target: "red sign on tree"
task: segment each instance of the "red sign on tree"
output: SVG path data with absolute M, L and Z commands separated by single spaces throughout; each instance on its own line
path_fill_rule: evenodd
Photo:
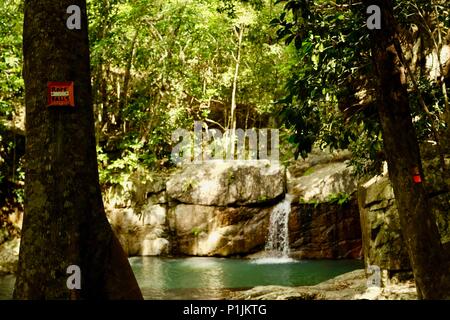
M 48 82 L 48 101 L 47 106 L 66 106 L 75 107 L 74 90 L 74 82 Z

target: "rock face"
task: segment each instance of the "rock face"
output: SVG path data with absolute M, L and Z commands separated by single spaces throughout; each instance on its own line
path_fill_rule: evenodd
M 167 193 L 172 205 L 169 209 L 169 225 L 172 236 L 172 252 L 176 254 L 203 256 L 225 256 L 247 254 L 263 249 L 266 239 L 272 203 L 284 195 L 285 189 L 284 168 L 277 163 L 271 163 L 267 161 L 236 161 L 232 162 L 212 161 L 200 165 L 194 164 L 185 167 L 167 181 Z
M 297 258 L 306 259 L 338 259 L 342 258 L 351 259 L 359 259 L 362 255 L 362 247 L 360 222 L 358 208 L 356 201 L 352 201 L 343 205 L 324 203 L 320 204 L 297 204 L 292 207 L 289 223 L 289 237 L 292 256 Z
M 345 194 L 352 195 L 357 189 L 357 180 L 352 174 L 351 169 L 347 162 L 350 156 L 349 151 L 342 151 L 331 153 L 315 149 L 306 159 L 297 161 L 287 168 L 287 191 L 303 202 L 328 202 L 330 198 L 338 194 Z
M 170 210 L 170 228 L 174 231 L 175 243 L 174 252 L 180 254 L 203 256 L 225 256 L 251 253 L 263 248 L 266 240 L 271 208 L 257 208 L 243 207 L 231 208 L 180 204 Z
M 414 282 L 390 284 L 382 288 L 367 287 L 367 278 L 364 270 L 355 270 L 324 282 L 314 286 L 287 287 L 279 286 L 263 286 L 255 287 L 249 290 L 232 292 L 228 299 L 239 300 L 417 300 L 416 288 Z
M 352 175 L 351 169 L 346 162 L 333 162 L 335 163 L 319 164 L 310 168 L 302 175 L 304 176 L 288 178 L 288 191 L 289 193 L 297 196 L 305 202 L 313 202 L 311 201 L 325 202 L 329 201 L 331 197 L 337 194 L 351 194 L 355 192 L 357 187 L 357 181 Z M 289 171 L 288 176 L 293 174 Z
M 172 173 L 165 179 L 144 177 L 136 173 L 120 188 L 111 191 L 106 198 L 113 200 L 107 215 L 128 255 L 173 255 L 218 256 L 248 255 L 263 250 L 267 239 L 271 214 L 274 208 L 285 196 L 286 177 L 284 167 L 267 161 L 212 161 L 204 163 L 188 165 Z M 294 257 L 312 259 L 359 258 L 361 250 L 360 222 L 356 204 L 336 205 L 326 203 L 332 195 L 354 193 L 356 185 L 344 160 L 321 153 L 305 162 L 300 162 L 289 168 L 288 185 L 297 192 L 297 200 L 293 206 L 289 218 L 289 232 L 291 251 Z M 298 204 L 299 196 L 304 202 L 307 198 L 315 204 Z M 127 196 L 128 200 L 115 200 Z M 120 192 L 117 197 L 113 192 Z
M 259 161 L 236 161 L 232 162 L 216 161 L 190 165 L 168 174 L 156 174 L 139 170 L 125 177 L 121 183 L 108 188 L 104 194 L 107 217 L 128 256 L 167 256 L 171 255 L 222 256 L 249 255 L 263 251 L 267 240 L 271 214 L 274 208 L 285 196 L 287 183 L 292 190 L 298 191 L 289 215 L 289 233 L 291 252 L 295 258 L 315 259 L 359 258 L 361 249 L 358 214 L 353 204 L 341 206 L 327 203 L 331 195 L 353 193 L 354 181 L 348 177 L 350 171 L 343 159 L 324 153 L 320 153 L 300 162 L 290 167 L 287 181 L 284 167 L 277 162 Z M 300 196 L 303 202 L 308 198 L 312 203 L 297 203 Z M 14 264 L 7 263 L 10 271 Z
M 107 203 L 106 208 L 107 216 L 114 230 L 126 253 L 130 256 L 138 255 L 147 256 L 165 255 L 169 254 L 169 238 L 167 218 L 167 198 L 165 190 L 165 179 L 161 176 L 156 176 L 146 179 L 142 179 L 139 175 L 131 176 L 130 181 L 119 187 L 115 187 L 107 193 Z
M 387 175 L 375 177 L 360 187 L 358 191 L 358 200 L 361 219 L 361 223 L 364 253 L 366 265 L 378 265 L 383 272 L 382 280 L 385 282 L 393 277 L 404 278 L 410 275 L 411 268 L 408 255 L 403 240 L 397 208 L 395 202 L 393 190 Z M 449 204 L 450 194 L 441 192 L 438 189 L 437 196 L 431 197 L 430 201 L 431 205 L 431 212 L 435 215 L 441 237 L 441 243 L 449 245 L 450 235 L 450 229 Z
M 172 199 L 182 203 L 211 206 L 230 206 L 260 204 L 279 197 L 283 195 L 285 190 L 284 181 L 284 168 L 277 164 L 272 164 L 267 161 L 211 161 L 200 165 L 196 164 L 192 164 L 184 167 L 182 171 L 171 177 L 167 182 L 167 188 L 168 196 Z
M 357 270 L 349 272 L 313 286 L 286 287 L 282 286 L 263 286 L 255 287 L 249 290 L 235 292 L 231 294 L 231 299 L 242 300 L 356 300 L 361 295 L 365 293 L 367 289 L 367 280 L 364 270 Z
M 11 274 L 16 272 L 18 262 L 19 254 L 20 240 L 18 238 L 8 241 L 0 245 L 0 275 L 5 274 Z
M 139 215 L 131 208 L 111 209 L 107 211 L 109 220 L 125 251 L 130 256 L 139 255 L 146 256 L 163 255 L 168 254 L 169 242 L 167 238 L 166 215 L 166 208 L 159 205 L 151 205 L 143 210 Z
M 284 195 L 285 189 L 284 168 L 266 161 L 214 162 L 190 165 L 172 174 L 166 182 L 161 183 L 161 179 L 130 178 L 131 183 L 110 192 L 107 198 L 112 200 L 108 210 L 108 217 L 119 239 L 128 255 L 164 255 L 175 254 L 205 256 L 227 256 L 251 253 L 262 249 L 265 243 L 272 204 Z M 130 200 L 121 200 L 126 195 Z
M 361 219 L 362 233 L 365 261 L 366 265 L 377 265 L 383 270 L 387 270 L 392 273 L 406 271 L 411 269 L 407 252 L 403 242 L 397 208 L 396 208 L 393 191 L 388 178 L 385 176 L 380 176 L 372 179 L 359 188 L 358 193 L 358 200 Z
M 357 180 L 352 174 L 351 170 L 346 161 L 349 156 L 348 152 L 330 153 L 316 150 L 304 160 L 299 161 L 289 167 L 287 171 L 287 184 L 288 192 L 294 196 L 293 204 L 289 222 L 289 237 L 292 256 L 305 259 L 316 259 L 361 258 L 361 232 L 358 208 L 355 200 L 350 200 L 357 189 Z M 342 204 L 330 203 L 334 200 L 345 199 Z

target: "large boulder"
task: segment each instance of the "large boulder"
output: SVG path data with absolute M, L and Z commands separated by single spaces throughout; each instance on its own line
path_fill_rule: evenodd
M 169 253 L 169 243 L 167 231 L 167 226 L 166 215 L 167 211 L 166 207 L 158 204 L 155 205 L 150 203 L 143 207 L 140 212 L 135 212 L 134 208 L 111 208 L 107 210 L 107 215 L 112 226 L 126 253 L 130 256 L 138 255 L 145 256 L 151 256 L 164 255 Z
M 149 173 L 143 169 L 139 169 L 128 175 L 124 174 L 121 178 L 120 183 L 113 184 L 104 190 L 104 199 L 109 207 L 118 208 L 123 208 L 138 207 L 144 205 L 146 202 L 159 203 L 167 201 L 165 192 L 167 176 L 165 173 Z
M 128 176 L 122 183 L 112 186 L 106 190 L 105 196 L 105 200 L 107 216 L 114 230 L 126 253 L 130 256 L 140 255 L 141 256 L 152 256 L 165 255 L 169 254 L 170 247 L 167 220 L 167 206 L 168 200 L 166 190 L 165 192 L 167 176 L 165 173 L 150 173 L 140 169 Z
M 189 255 L 204 256 L 226 256 L 251 253 L 263 249 L 266 239 L 271 209 L 271 207 L 262 208 L 248 207 L 218 207 L 180 204 L 169 210 L 169 220 L 170 228 L 173 233 L 173 239 L 174 253 Z
M 334 162 L 322 164 L 318 164 L 308 168 L 301 176 L 297 176 L 291 167 L 287 171 L 287 183 L 288 193 L 294 195 L 302 201 L 305 202 L 327 202 L 334 196 L 341 194 L 347 194 L 349 195 L 355 192 L 357 188 L 357 180 L 352 174 L 352 170 L 346 161 L 342 162 Z
M 407 252 L 402 238 L 399 218 L 392 187 L 387 175 L 374 177 L 359 188 L 358 193 L 358 200 L 360 212 L 363 244 L 365 260 L 366 266 L 371 265 L 375 265 L 392 274 L 411 269 Z
M 291 256 L 302 259 L 357 259 L 362 257 L 361 231 L 358 206 L 355 200 L 342 205 L 326 203 L 316 204 L 297 204 L 293 205 L 289 220 L 289 237 L 291 252 Z
M 284 175 L 284 168 L 277 163 L 273 163 L 268 161 L 210 161 L 200 164 L 192 164 L 185 166 L 182 170 L 171 176 L 167 183 L 167 191 L 169 198 L 185 204 L 189 204 L 211 206 L 230 206 L 259 204 L 271 201 L 283 195 L 285 190 Z
M 16 272 L 18 263 L 19 255 L 20 239 L 16 238 L 6 242 L 0 245 L 0 275 L 5 274 L 12 274 Z

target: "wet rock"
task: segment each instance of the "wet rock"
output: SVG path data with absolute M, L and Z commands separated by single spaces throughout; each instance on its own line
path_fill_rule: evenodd
M 292 257 L 303 259 L 358 259 L 362 257 L 362 247 L 360 222 L 358 206 L 355 200 L 342 205 L 326 203 L 316 204 L 296 204 L 292 206 L 289 222 L 289 238 Z

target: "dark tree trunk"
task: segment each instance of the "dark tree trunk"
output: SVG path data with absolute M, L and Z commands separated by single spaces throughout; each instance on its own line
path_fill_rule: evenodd
M 87 28 L 86 0 L 43 0 L 35 1 L 27 0 L 25 4 L 23 43 L 24 57 L 24 74 L 26 93 L 26 166 L 25 209 L 19 263 L 14 295 L 15 299 L 142 299 L 141 293 L 126 257 L 107 220 L 104 209 L 98 179 L 91 91 L 89 48 Z M 47 108 L 46 93 L 48 81 L 75 81 L 75 108 L 63 107 Z M 82 30 L 66 29 L 67 9 L 69 5 L 78 5 L 82 12 Z M 68 276 L 67 269 L 72 264 L 81 268 L 81 290 L 68 290 L 66 283 Z
M 382 11 L 382 29 L 371 31 L 372 52 L 378 83 L 378 110 L 383 132 L 384 148 L 387 157 L 390 179 L 392 183 L 398 208 L 402 232 L 406 244 L 414 274 L 419 297 L 426 299 L 441 299 L 450 297 L 449 268 L 444 253 L 435 219 L 432 213 L 427 193 L 422 183 L 415 183 L 412 176 L 417 169 L 423 178 L 422 165 L 418 143 L 412 121 L 406 84 L 406 73 L 401 64 L 395 45 L 397 40 L 396 23 L 393 14 L 393 5 L 391 0 L 365 1 L 368 6 L 374 4 L 378 5 Z

